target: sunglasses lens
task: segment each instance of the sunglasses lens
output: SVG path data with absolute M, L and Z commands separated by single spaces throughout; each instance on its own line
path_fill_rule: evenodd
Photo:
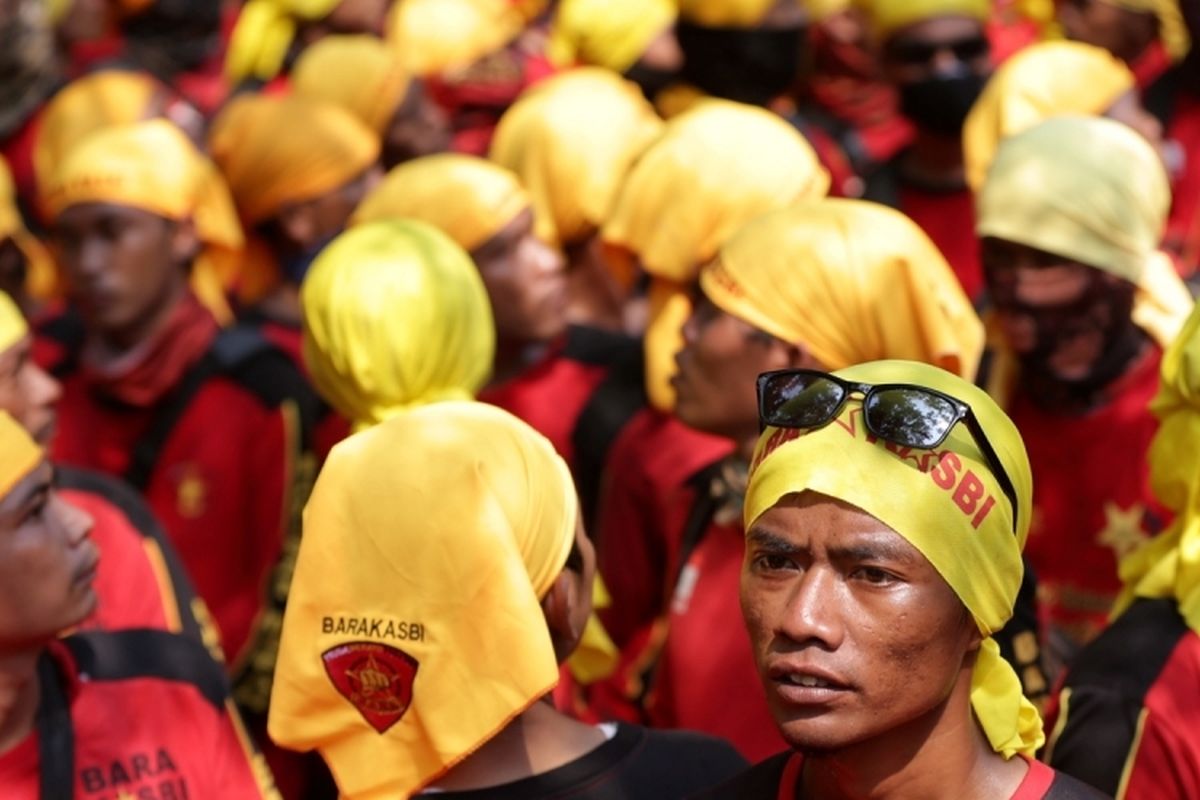
M 868 397 L 864 409 L 868 426 L 881 438 L 903 446 L 921 448 L 931 448 L 937 446 L 946 436 L 959 417 L 958 408 L 946 399 L 919 389 L 899 388 L 874 390 Z
M 806 428 L 819 426 L 829 421 L 836 413 L 844 398 L 845 391 L 839 384 L 823 376 L 800 373 L 784 373 L 766 378 L 761 386 L 764 424 L 781 427 Z

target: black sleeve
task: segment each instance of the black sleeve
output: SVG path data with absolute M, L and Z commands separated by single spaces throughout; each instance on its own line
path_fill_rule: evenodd
M 1072 776 L 1111 795 L 1115 795 L 1127 760 L 1135 740 L 1141 703 L 1103 687 L 1085 686 L 1076 688 L 1065 687 L 1060 696 L 1061 731 L 1051 744 L 1047 752 L 1048 762 L 1054 769 Z
M 745 769 L 746 763 L 733 747 L 722 739 L 684 731 L 648 731 L 637 759 L 632 759 L 622 777 L 622 783 L 631 790 L 630 797 L 659 798 L 688 798 L 725 781 Z

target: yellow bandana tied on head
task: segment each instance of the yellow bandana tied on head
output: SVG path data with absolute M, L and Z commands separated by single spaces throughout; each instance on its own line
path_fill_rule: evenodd
M 153 102 L 157 93 L 165 89 L 147 73 L 113 69 L 106 69 L 79 78 L 67 85 L 46 104 L 34 141 L 33 162 L 37 187 L 43 201 L 61 163 L 80 142 L 102 128 L 146 120 L 157 113 Z
M 291 75 L 293 91 L 299 95 L 341 106 L 355 115 L 381 137 L 391 124 L 404 100 L 410 84 L 410 77 L 399 57 L 386 43 L 371 35 L 339 35 L 325 37 L 304 51 L 297 61 Z
M 918 549 L 964 603 L 982 634 L 989 635 L 1001 629 L 1012 613 L 1024 572 L 1021 554 L 1028 534 L 1032 502 L 1031 472 L 1024 445 L 1013 423 L 982 390 L 936 367 L 905 361 L 881 361 L 851 367 L 835 373 L 846 380 L 867 383 L 906 383 L 936 389 L 970 405 L 1015 487 L 1019 511 L 1015 522 L 1010 502 L 965 424 L 959 422 L 936 451 L 906 449 L 877 440 L 872 442 L 861 418 L 861 399 L 850 399 L 835 422 L 811 431 L 768 427 L 759 439 L 743 512 L 746 531 L 760 516 L 788 495 L 810 490 L 846 502 L 877 518 Z M 1008 759 L 1019 753 L 1031 757 L 1044 741 L 1039 713 L 1022 694 L 1020 680 L 989 637 L 979 651 L 972 678 L 971 704 L 991 747 Z
M 25 291 L 33 298 L 39 300 L 50 300 L 59 291 L 59 279 L 52 257 L 39 240 L 29 232 L 22 218 L 17 202 L 15 185 L 6 161 L 0 156 L 0 243 L 10 239 L 20 252 L 26 263 Z
M 604 221 L 622 183 L 634 162 L 661 130 L 663 125 L 637 86 L 602 68 L 579 68 L 548 79 L 525 93 L 501 118 L 491 145 L 490 159 L 516 174 L 530 195 L 538 237 L 556 246 L 579 242 L 595 232 Z
M 1079 42 L 1055 41 L 1035 44 L 1019 52 L 999 67 L 990 79 L 966 119 L 963 140 L 968 184 L 976 191 L 980 188 L 1001 141 L 1026 130 L 1051 117 L 1067 114 L 1103 116 L 1120 98 L 1135 88 L 1135 76 L 1124 63 L 1106 50 Z
M 1061 116 L 1003 141 L 976 200 L 977 234 L 1013 242 L 1086 264 L 1134 283 L 1139 288 L 1133 319 L 1163 346 L 1174 338 L 1192 307 L 1191 295 L 1158 248 L 1171 201 L 1168 177 L 1158 154 L 1141 136 L 1123 124 L 1105 118 Z
M 284 621 L 268 728 L 273 741 L 295 750 L 319 749 L 347 800 L 408 797 L 465 758 L 556 685 L 560 671 L 540 602 L 565 567 L 578 525 L 577 499 L 570 472 L 547 440 L 511 414 L 485 404 L 449 402 L 417 408 L 349 438 L 332 450 L 305 510 L 304 532 Z
M 864 12 L 875 38 L 881 41 L 885 41 L 904 28 L 930 19 L 942 17 L 967 17 L 986 23 L 992 12 L 992 0 L 856 0 L 856 5 Z
M 1171 58 L 1177 62 L 1187 54 L 1191 44 L 1190 36 L 1181 10 L 1179 0 L 1100 0 L 1106 4 L 1134 12 L 1154 14 L 1159 21 L 1159 36 Z
M 768 110 L 723 100 L 706 100 L 692 110 L 669 121 L 662 135 L 637 161 L 621 189 L 601 233 L 606 242 L 633 252 L 658 285 L 651 287 L 651 322 L 646 334 L 647 390 L 652 405 L 665 412 L 674 406 L 674 393 L 668 381 L 674 372 L 674 355 L 682 347 L 682 326 L 691 310 L 687 294 L 701 267 L 742 224 L 763 213 L 785 207 L 802 200 L 825 196 L 831 180 L 811 146 L 795 128 Z
M 509 0 L 397 0 L 389 16 L 388 41 L 413 75 L 428 76 L 468 67 L 475 62 L 504 48 L 521 32 L 526 23 L 519 7 Z
M 1200 447 L 1200 307 L 1190 315 L 1177 340 L 1167 349 L 1162 361 L 1160 390 L 1151 407 L 1160 421 L 1160 427 L 1149 448 L 1150 479 L 1154 494 L 1177 515 L 1168 528 L 1128 556 L 1120 563 L 1120 575 L 1125 586 L 1114 610 L 1114 616 L 1119 615 L 1137 598 L 1172 598 L 1179 604 L 1179 612 L 1191 629 L 1200 633 L 1200 470 L 1196 469 L 1195 457 Z
M 975 375 L 984 345 L 984 328 L 944 257 L 916 224 L 895 209 L 864 201 L 822 198 L 762 216 L 743 227 L 721 250 L 717 258 L 703 269 L 700 281 L 703 292 L 720 309 L 784 341 L 804 347 L 825 369 L 834 370 L 869 361 L 901 359 L 933 364 L 970 381 Z
M 758 26 L 775 5 L 777 0 L 677 0 L 680 17 L 689 22 L 706 27 L 749 28 Z
M 292 95 L 282 97 L 248 94 L 237 97 L 215 119 L 209 135 L 209 147 L 215 162 L 224 174 L 246 226 L 254 226 L 275 216 L 287 205 L 311 200 L 336 190 L 358 177 L 376 162 L 380 148 L 379 138 L 351 113 L 335 105 Z
M 48 209 L 55 218 L 71 206 L 87 203 L 106 203 L 135 208 L 177 222 L 191 221 L 204 250 L 191 266 L 191 287 L 197 296 L 222 324 L 233 318 L 225 298 L 225 290 L 231 286 L 244 239 L 229 192 L 215 167 L 197 150 L 183 132 L 163 118 L 143 122 L 107 128 L 84 141 L 62 162 L 47 196 Z
M 226 77 L 235 84 L 250 78 L 267 81 L 277 76 L 282 70 L 300 22 L 318 21 L 328 15 L 339 6 L 340 0 L 248 0 L 241 9 L 231 37 L 225 65 Z
M 6 411 L 0 410 L 0 496 L 7 495 L 15 485 L 27 476 L 45 460 L 45 455 L 42 449 L 22 426 Z
M 530 207 L 530 199 L 513 173 L 482 158 L 457 154 L 441 154 L 415 159 L 393 168 L 384 179 L 361 203 L 352 220 L 352 225 L 380 220 L 406 218 L 421 220 L 439 228 L 469 252 L 485 244 Z
M 599 66 L 623 74 L 640 59 L 654 40 L 673 26 L 676 16 L 676 7 L 672 0 L 562 0 L 554 17 L 547 49 L 549 59 L 559 67 L 586 64 Z
M 7 351 L 27 337 L 30 332 L 27 321 L 16 304 L 7 293 L 0 291 L 0 353 Z
M 304 315 L 304 357 L 315 387 L 330 404 L 360 429 L 372 426 L 413 407 L 437 401 L 472 399 L 491 373 L 495 350 L 494 329 L 488 297 L 477 269 L 464 250 L 438 229 L 418 221 L 378 221 L 344 232 L 322 251 L 305 277 L 300 293 Z

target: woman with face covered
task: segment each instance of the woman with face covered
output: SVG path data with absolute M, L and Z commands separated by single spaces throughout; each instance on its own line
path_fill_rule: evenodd
M 270 732 L 276 741 L 296 749 L 321 751 L 347 800 L 410 797 L 430 788 L 429 797 L 596 798 L 684 798 L 728 776 L 740 762 L 725 744 L 690 734 L 651 733 L 633 726 L 588 726 L 559 713 L 546 699 L 558 680 L 560 663 L 576 647 L 589 614 L 595 556 L 582 528 L 570 472 L 547 440 L 505 411 L 479 403 L 445 402 L 398 415 L 336 446 L 305 509 L 305 530 L 283 632 L 279 671 L 271 706 Z
M 994 339 L 998 354 L 988 379 L 989 391 L 1003 403 L 1025 438 L 1036 482 L 1028 556 L 1040 579 L 1052 650 L 1061 656 L 1096 636 L 1118 591 L 1117 562 L 1162 523 L 1148 482 L 1144 457 L 1157 425 L 1147 406 L 1157 390 L 1162 348 L 1174 338 L 1193 303 L 1167 256 L 1157 250 L 1170 200 L 1167 177 L 1156 151 L 1131 128 L 1111 120 L 1068 116 L 1052 119 L 1001 143 L 978 197 L 978 231 L 994 316 Z
M 991 637 L 1011 615 L 1023 574 L 1021 555 L 1032 515 L 1030 466 L 1015 426 L 985 393 L 964 380 L 929 364 L 882 360 L 836 371 L 793 369 L 761 375 L 758 385 L 763 432 L 757 443 L 745 502 L 745 554 L 740 564 L 740 602 L 768 706 L 789 749 L 706 796 L 732 798 L 995 800 L 1091 800 L 1102 795 L 1032 759 L 1043 740 L 1041 720 Z

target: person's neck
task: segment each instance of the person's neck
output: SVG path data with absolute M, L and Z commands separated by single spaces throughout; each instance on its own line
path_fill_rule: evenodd
M 550 343 L 498 339 L 492 375 L 488 383 L 489 387 L 499 386 L 522 374 L 545 354 Z
M 881 736 L 837 752 L 805 756 L 801 781 L 804 796 L 821 800 L 990 800 L 1010 797 L 1025 776 L 1028 766 L 1022 759 L 1005 760 L 991 748 L 970 710 L 970 675 L 966 673 L 946 702 L 935 710 Z
M 0 656 L 0 754 L 6 753 L 21 743 L 33 730 L 39 700 L 40 690 L 37 672 L 37 663 L 39 652 L 35 650 L 12 653 Z
M 187 283 L 182 283 L 170 291 L 145 317 L 123 328 L 97 332 L 91 343 L 92 353 L 96 360 L 104 362 L 116 361 L 149 344 L 164 330 L 180 303 L 187 297 Z
M 965 187 L 965 174 L 963 148 L 961 137 L 951 137 L 922 130 L 918 130 L 913 142 L 903 156 L 900 165 L 902 175 L 924 185 L 948 188 Z
M 541 774 L 565 765 L 589 753 L 605 741 L 605 736 L 598 728 L 576 721 L 557 711 L 548 700 L 535 703 L 433 785 L 444 791 L 463 791 L 495 787 Z

